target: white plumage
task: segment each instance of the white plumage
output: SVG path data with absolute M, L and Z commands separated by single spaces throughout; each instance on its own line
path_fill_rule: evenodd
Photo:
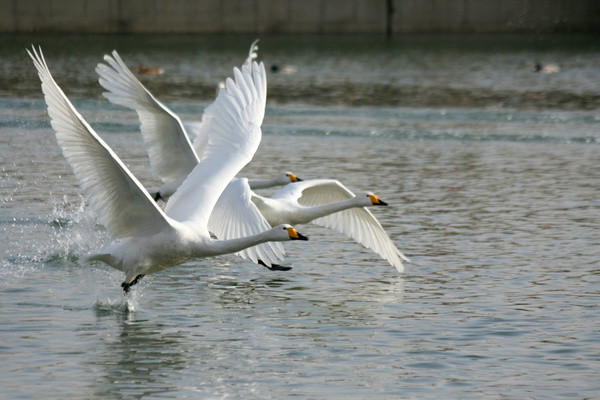
M 141 123 L 141 131 L 151 164 L 153 175 L 164 183 L 161 187 L 148 189 L 152 196 L 166 200 L 175 192 L 203 156 L 206 148 L 211 127 L 210 116 L 204 115 L 201 122 L 182 122 L 179 116 L 158 100 L 152 94 L 136 77 L 126 65 L 117 52 L 113 50 L 112 55 L 104 55 L 105 64 L 99 63 L 96 68 L 101 86 L 107 91 L 102 94 L 113 103 L 127 107 L 137 112 Z M 243 118 L 251 115 L 262 120 L 266 103 L 266 75 L 263 68 L 260 74 L 260 86 L 251 85 L 245 89 L 256 94 L 263 102 L 256 104 L 260 111 L 255 114 L 240 115 Z M 268 181 L 251 181 L 252 188 L 263 188 L 283 185 L 295 180 L 294 174 L 284 173 Z M 250 48 L 249 55 L 242 67 L 242 71 L 252 69 L 252 60 L 257 56 L 256 52 L 258 48 L 255 41 Z M 241 94 L 245 93 L 242 89 Z
M 367 195 L 358 197 L 336 180 L 322 180 L 302 181 L 290 173 L 284 173 L 274 179 L 265 181 L 251 181 L 242 178 L 232 182 L 222 194 L 209 219 L 208 228 L 219 238 L 227 239 L 262 230 L 269 225 L 274 226 L 280 223 L 298 224 L 311 222 L 343 233 L 375 252 L 399 270 L 403 270 L 401 259 L 408 260 L 393 243 L 377 220 L 365 207 L 373 204 Z M 104 95 L 114 103 L 124 105 L 137 111 L 142 121 L 141 129 L 144 136 L 154 137 L 155 131 L 163 136 L 172 136 L 180 139 L 166 138 L 161 140 L 145 139 L 152 166 L 166 164 L 165 158 L 178 159 L 180 148 L 172 143 L 183 145 L 189 143 L 179 137 L 186 136 L 186 129 L 179 118 L 170 110 L 155 99 L 127 68 L 116 52 L 112 52 L 112 57 L 107 55 L 104 59 L 112 68 L 100 63 L 96 69 L 100 76 L 100 84 L 110 92 Z M 211 105 L 206 109 L 201 126 L 196 125 L 197 134 L 193 148 L 181 150 L 189 155 L 193 150 L 200 158 L 204 157 L 207 127 L 211 125 Z M 269 250 L 263 244 L 260 253 L 272 256 L 266 260 L 281 260 L 285 252 L 280 243 L 269 243 Z M 171 120 L 171 124 L 161 124 L 161 130 L 157 131 L 143 121 L 142 116 L 149 109 L 156 115 L 155 119 Z M 270 199 L 258 195 L 251 190 L 288 184 Z M 181 182 L 180 178 L 171 180 L 162 180 L 166 183 L 159 189 L 162 197 L 177 188 Z M 249 248 L 237 254 L 256 262 L 261 257 L 257 248 Z M 249 56 L 241 70 L 249 69 L 256 52 L 256 42 L 251 45 Z M 182 162 L 192 157 L 185 156 Z
M 232 196 L 223 208 L 222 214 L 233 220 L 236 216 L 225 208 L 236 209 L 250 207 L 248 203 L 252 203 L 272 227 L 285 222 L 292 225 L 312 223 L 339 231 L 378 254 L 401 272 L 403 271 L 402 260 L 409 261 L 393 243 L 379 222 L 365 206 L 387 205 L 371 192 L 367 192 L 356 196 L 339 181 L 326 179 L 308 180 L 288 184 L 274 194 L 271 198 L 260 196 L 252 191 L 245 179 L 238 179 L 242 195 Z M 236 221 L 221 221 L 220 225 L 236 224 Z M 243 220 L 241 224 L 247 224 L 249 220 Z M 223 238 L 227 238 L 227 232 L 223 232 Z
M 237 131 L 230 125 L 235 124 L 246 129 L 259 129 L 254 137 L 260 142 L 260 129 L 266 106 L 266 73 L 262 64 L 253 63 L 258 48 L 255 41 L 250 48 L 249 54 L 240 71 L 234 72 L 236 81 L 228 79 L 223 86 L 248 104 L 243 111 L 234 100 L 229 107 L 215 106 L 217 100 L 205 110 L 201 123 L 183 124 L 179 117 L 150 93 L 128 68 L 115 50 L 109 55 L 105 55 L 104 60 L 107 64 L 99 63 L 96 70 L 100 77 L 98 82 L 108 91 L 102 94 L 112 102 L 135 110 L 138 114 L 141 124 L 141 131 L 151 164 L 154 176 L 163 181 L 162 187 L 149 189 L 153 198 L 167 200 L 178 189 L 200 160 L 208 158 L 207 148 L 211 132 L 220 132 L 218 140 L 213 137 L 211 144 L 218 145 L 221 140 L 225 146 L 231 146 L 235 143 L 245 143 L 227 133 Z M 256 262 L 260 260 L 268 267 L 283 259 L 285 252 L 283 246 L 276 242 L 269 242 L 238 253 L 241 257 Z M 284 185 L 299 179 L 291 172 L 284 172 L 269 180 L 254 180 L 249 183 L 255 189 Z M 243 232 L 247 234 L 257 234 L 269 226 L 265 221 L 256 221 L 244 227 Z M 170 216 L 185 218 L 181 214 L 184 210 L 176 210 L 169 204 L 166 210 Z M 252 209 L 237 209 L 237 215 L 243 219 L 245 213 L 253 213 Z M 220 237 L 221 228 L 211 223 L 210 231 Z M 231 97 L 225 96 L 219 102 L 229 104 Z M 229 239 L 241 237 L 232 234 L 239 231 L 229 231 Z M 195 138 L 192 145 L 189 134 L 191 128 Z M 243 76 L 254 76 L 252 81 L 244 80 Z M 251 158 L 253 152 L 246 152 L 247 160 Z M 215 205 L 215 210 L 219 210 L 221 200 Z M 228 115 L 230 109 L 236 111 L 233 116 Z
M 192 259 L 236 252 L 267 241 L 280 241 L 305 238 L 289 225 L 280 226 L 251 236 L 229 240 L 215 240 L 210 237 L 207 226 L 210 213 L 222 192 L 234 176 L 252 157 L 260 141 L 260 126 L 264 113 L 261 109 L 266 93 L 266 83 L 263 79 L 265 66 L 254 63 L 251 74 L 247 68 L 243 71 L 234 68 L 235 80 L 228 80 L 226 89 L 222 89 L 207 115 L 210 119 L 210 133 L 204 159 L 198 164 L 168 204 L 165 213 L 158 207 L 149 194 L 110 148 L 97 134 L 76 110 L 53 79 L 41 51 L 34 48 L 29 53 L 38 72 L 52 125 L 64 155 L 70 163 L 88 201 L 96 211 L 101 221 L 113 236 L 123 240 L 88 258 L 104 262 L 126 273 L 124 286 L 126 290 L 143 275 L 156 272 Z

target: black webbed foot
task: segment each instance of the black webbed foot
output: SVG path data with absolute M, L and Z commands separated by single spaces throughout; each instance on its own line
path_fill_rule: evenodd
M 121 285 L 121 286 L 126 294 L 127 293 L 129 292 L 131 287 L 138 283 L 145 275 L 139 274 L 141 275 L 138 275 L 133 279 L 131 283 L 123 282 Z
M 268 269 L 272 271 L 288 271 L 292 269 L 292 267 L 279 265 L 277 264 L 272 263 L 270 267 L 265 264 L 262 260 L 258 260 L 258 264 L 263 266 Z
M 160 192 L 156 192 L 155 196 L 154 197 L 155 202 L 158 202 L 161 198 L 162 200 L 161 194 L 160 196 Z

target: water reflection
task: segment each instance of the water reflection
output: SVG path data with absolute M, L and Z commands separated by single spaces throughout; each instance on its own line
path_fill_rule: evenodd
M 270 394 L 269 386 L 289 377 L 293 370 L 303 375 L 316 360 L 315 355 L 330 353 L 332 357 L 346 356 L 353 357 L 357 354 L 356 338 L 372 336 L 371 328 L 385 326 L 386 304 L 401 305 L 404 281 L 395 274 L 387 274 L 381 279 L 364 279 L 360 275 L 344 278 L 332 290 L 316 295 L 318 274 L 306 276 L 246 278 L 244 268 L 226 273 L 221 269 L 228 262 L 217 259 L 214 269 L 190 265 L 174 271 L 173 275 L 148 282 L 143 295 L 144 306 L 138 313 L 128 313 L 122 300 L 114 304 L 107 302 L 97 305 L 97 322 L 81 326 L 79 333 L 82 338 L 96 337 L 101 345 L 86 362 L 86 366 L 96 378 L 90 383 L 95 396 L 105 398 L 135 398 L 188 395 L 213 397 L 242 396 L 250 391 L 259 397 Z M 363 346 L 359 352 L 378 352 L 374 346 Z M 178 285 L 178 275 L 189 282 L 186 286 Z M 170 297 L 160 292 L 159 287 L 168 292 Z M 188 284 L 197 278 L 201 280 L 195 284 Z M 182 313 L 174 310 L 188 310 Z
M 116 315 L 115 327 L 104 341 L 104 347 L 96 352 L 95 356 L 88 360 L 89 368 L 98 371 L 98 375 L 91 384 L 91 389 L 95 397 L 124 399 L 129 398 L 142 398 L 174 391 L 179 383 L 177 377 L 188 366 L 189 350 L 183 342 L 184 336 L 175 329 L 155 322 L 133 318 L 128 314 Z M 195 353 L 195 357 L 203 355 Z

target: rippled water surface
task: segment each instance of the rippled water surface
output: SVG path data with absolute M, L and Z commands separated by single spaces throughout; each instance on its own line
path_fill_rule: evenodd
M 414 38 L 383 44 L 377 39 L 339 39 L 329 38 L 323 43 L 311 38 L 263 39 L 261 50 L 265 63 L 291 63 L 298 69 L 294 75 L 270 74 L 274 96 L 267 109 L 261 147 L 242 175 L 267 178 L 285 168 L 305 178 L 338 178 L 355 191 L 374 190 L 391 206 L 373 210 L 393 240 L 411 259 L 402 275 L 375 255 L 340 234 L 312 226 L 299 227 L 311 241 L 285 244 L 291 272 L 272 272 L 231 256 L 190 262 L 145 278 L 134 293 L 137 311 L 129 312 L 119 286 L 123 273 L 101 265 L 84 265 L 80 258 L 112 241 L 103 227 L 98 225 L 57 145 L 46 114 L 35 72 L 22 49 L 29 43 L 43 43 L 51 71 L 75 104 L 145 185 L 155 184 L 137 127 L 137 115 L 103 101 L 92 70 L 103 54 L 115 47 L 132 63 L 160 64 L 166 71 L 163 76 L 141 78 L 185 119 L 198 119 L 230 65 L 241 62 L 252 38 L 132 37 L 8 37 L 0 52 L 0 124 L 0 387 L 5 398 L 191 398 L 406 399 L 595 398 L 600 392 L 600 258 L 598 253 L 600 213 L 600 127 L 598 42 L 588 38 L 537 40 L 529 38 L 443 39 Z M 559 74 L 532 74 L 529 62 L 546 57 L 562 66 Z M 383 100 L 356 103 L 376 95 L 383 89 Z M 412 96 L 413 105 L 398 97 L 403 91 Z M 440 105 L 431 93 L 443 93 Z

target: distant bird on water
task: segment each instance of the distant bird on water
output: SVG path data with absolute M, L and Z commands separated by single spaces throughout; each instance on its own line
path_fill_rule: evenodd
M 538 62 L 534 64 L 532 68 L 533 72 L 539 72 L 551 74 L 552 73 L 556 73 L 560 72 L 560 67 L 556 64 L 549 63 L 547 64 L 543 64 L 540 62 Z
M 137 70 L 139 74 L 150 75 L 159 75 L 164 73 L 164 69 L 162 67 L 150 66 L 145 66 L 144 64 L 140 64 L 137 68 Z
M 286 65 L 272 64 L 269 70 L 273 73 L 290 74 L 294 74 L 297 72 L 297 68 L 291 65 Z

